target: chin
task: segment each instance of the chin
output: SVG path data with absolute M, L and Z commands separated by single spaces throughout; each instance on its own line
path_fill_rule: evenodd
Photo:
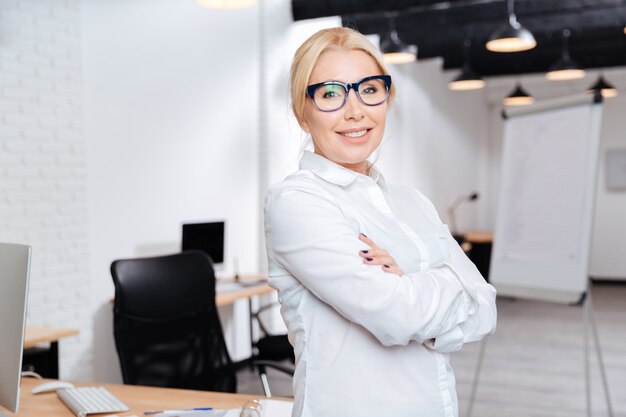
M 354 152 L 350 152 L 342 153 L 341 155 L 337 155 L 339 160 L 335 161 L 341 164 L 346 164 L 355 165 L 360 164 L 366 161 L 370 156 L 374 150 L 368 151 Z

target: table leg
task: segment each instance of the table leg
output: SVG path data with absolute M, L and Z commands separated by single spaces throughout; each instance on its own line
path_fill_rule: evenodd
M 50 342 L 50 346 L 46 348 L 36 347 L 27 349 L 24 351 L 23 364 L 23 370 L 28 371 L 33 371 L 45 378 L 59 379 L 59 358 L 58 341 Z
M 253 325 L 254 327 L 253 318 L 253 303 L 252 301 L 253 297 L 249 297 L 248 300 L 250 323 L 250 332 L 251 354 L 251 358 L 255 356 L 255 351 L 254 353 L 255 348 L 254 337 L 254 332 Z
M 49 354 L 48 352 L 49 357 L 49 361 L 50 371 L 52 378 L 57 379 L 59 378 L 59 358 L 58 341 L 54 341 L 56 342 L 51 342 L 50 347 Z

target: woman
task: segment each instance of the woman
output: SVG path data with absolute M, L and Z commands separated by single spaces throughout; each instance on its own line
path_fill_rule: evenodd
M 455 242 L 428 199 L 415 190 L 388 184 L 367 159 L 382 141 L 387 113 L 395 92 L 378 50 L 358 32 L 343 27 L 319 31 L 302 44 L 294 56 L 290 82 L 293 110 L 302 129 L 313 137 L 314 153 L 304 152 L 299 170 L 271 188 L 266 199 L 266 237 L 268 250 L 270 285 L 278 290 L 282 313 L 296 357 L 294 417 L 450 417 L 458 415 L 455 381 L 447 353 L 460 349 L 464 343 L 478 340 L 496 328 L 495 290 L 484 279 Z

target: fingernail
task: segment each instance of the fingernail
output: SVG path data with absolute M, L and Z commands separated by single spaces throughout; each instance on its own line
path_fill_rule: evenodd
M 389 268 L 389 265 L 385 265 L 387 264 L 383 265 L 384 268 Z
M 367 238 L 367 235 L 363 234 L 365 233 L 360 233 L 361 235 Z
M 368 252 L 368 250 L 362 250 L 361 253 L 367 254 Z
M 367 261 L 371 261 L 374 259 L 372 258 L 366 258 Z

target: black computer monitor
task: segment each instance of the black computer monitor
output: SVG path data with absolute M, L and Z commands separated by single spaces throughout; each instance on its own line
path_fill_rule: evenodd
M 27 245 L 0 243 L 0 394 L 0 406 L 4 407 L 15 414 L 19 408 L 21 373 L 27 301 L 31 248 Z
M 195 223 L 185 223 L 182 227 L 182 251 L 191 250 L 200 250 L 208 254 L 216 265 L 224 262 L 224 251 L 225 221 L 219 221 L 217 222 Z

